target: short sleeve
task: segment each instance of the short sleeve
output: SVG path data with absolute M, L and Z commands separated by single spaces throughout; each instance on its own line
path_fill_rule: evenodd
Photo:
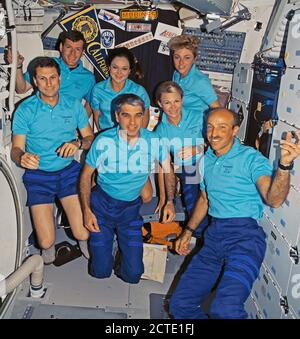
M 162 138 L 163 137 L 163 133 L 162 128 L 163 130 L 162 125 L 163 124 L 159 121 L 157 125 L 155 127 L 154 131 L 151 133 L 154 133 L 158 138 Z
M 249 165 L 250 172 L 251 178 L 254 183 L 256 183 L 260 176 L 271 176 L 273 171 L 268 159 L 261 154 L 260 152 L 256 151 L 249 159 L 250 164 Z
M 169 153 L 168 144 L 165 139 L 158 139 L 160 140 L 159 157 L 159 161 L 162 162 L 166 160 L 168 156 Z
M 200 95 L 201 99 L 209 106 L 218 99 L 217 96 L 217 95 L 213 87 L 209 78 L 207 77 L 208 78 L 203 78 L 202 81 Z
M 91 91 L 91 99 L 90 104 L 91 102 L 91 108 L 94 110 L 100 110 L 100 97 L 99 92 L 98 85 L 95 85 Z
M 91 105 L 92 105 L 92 100 L 93 88 L 95 87 L 96 83 L 94 75 L 91 75 L 89 82 L 90 82 L 90 85 L 87 93 L 84 97 L 85 100 Z
M 105 136 L 102 132 L 102 134 L 98 135 L 92 144 L 86 158 L 86 163 L 93 168 L 97 168 L 98 173 L 107 172 L 107 170 L 113 171 L 109 166 L 115 164 L 118 156 L 117 152 L 117 148 L 115 139 L 109 136 Z M 113 170 L 115 174 L 117 171 L 117 167 L 115 166 Z
M 202 191 L 206 191 L 206 187 L 204 177 L 204 167 L 205 169 L 204 165 L 205 157 L 201 157 L 200 161 L 199 162 L 199 170 L 200 182 L 199 186 L 200 184 L 200 190 Z
M 200 183 L 200 190 L 202 191 L 206 191 L 206 188 L 204 180 L 202 178 L 202 181 Z
M 100 139 L 98 138 L 96 138 L 92 144 L 88 153 L 86 157 L 86 158 L 85 162 L 90 166 L 93 168 L 96 168 L 97 166 L 97 160 L 98 156 L 97 147 L 97 143 L 98 143 Z
M 166 160 L 168 156 L 169 153 L 168 148 L 168 143 L 166 139 L 167 138 L 161 138 L 159 133 L 158 133 L 156 129 L 155 131 L 149 133 L 152 133 L 151 140 L 152 151 L 155 154 L 154 159 L 160 162 L 162 162 Z
M 81 129 L 87 127 L 89 122 L 88 123 L 88 118 L 87 113 L 81 102 L 77 101 L 76 103 L 77 109 L 77 125 L 79 129 Z
M 13 119 L 13 124 L 12 131 L 13 129 L 13 134 L 18 135 L 27 135 L 29 131 L 28 120 L 28 114 L 26 114 L 26 109 L 23 108 L 21 104 L 16 111 L 15 111 Z
M 147 110 L 150 106 L 150 100 L 149 96 L 147 92 L 144 88 L 145 87 L 140 86 L 139 90 L 139 94 L 138 94 L 143 100 L 145 104 L 145 107 Z

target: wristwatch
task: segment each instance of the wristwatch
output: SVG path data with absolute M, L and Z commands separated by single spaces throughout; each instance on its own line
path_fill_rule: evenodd
M 195 230 L 193 229 L 189 226 L 185 226 L 184 229 L 189 231 L 193 234 Z
M 280 168 L 282 170 L 292 170 L 294 166 L 294 162 L 292 161 L 290 165 L 286 166 L 281 164 L 279 159 L 278 164 L 278 168 Z

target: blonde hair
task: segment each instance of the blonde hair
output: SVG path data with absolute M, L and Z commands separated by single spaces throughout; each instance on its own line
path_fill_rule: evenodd
M 170 39 L 168 43 L 168 46 L 171 50 L 173 52 L 179 49 L 185 48 L 191 50 L 196 58 L 198 50 L 198 49 L 200 42 L 200 41 L 197 37 L 189 35 L 178 35 L 180 36 L 176 36 Z
M 178 92 L 180 95 L 182 99 L 183 95 L 183 91 L 181 87 L 175 82 L 171 81 L 167 81 L 163 82 L 158 86 L 156 90 L 155 97 L 157 102 L 161 100 L 161 97 L 163 93 L 171 93 Z

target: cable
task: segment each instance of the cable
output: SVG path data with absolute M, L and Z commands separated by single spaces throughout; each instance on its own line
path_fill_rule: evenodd
M 22 7 L 23 9 L 24 21 L 27 21 L 27 16 L 25 8 L 26 8 L 24 4 L 23 5 Z
M 29 14 L 28 21 L 31 21 L 32 19 L 31 7 L 29 7 Z
M 65 6 L 60 8 L 60 13 L 56 19 L 53 22 L 41 35 L 41 39 L 44 40 L 49 33 L 61 20 L 67 13 L 68 12 L 68 8 Z

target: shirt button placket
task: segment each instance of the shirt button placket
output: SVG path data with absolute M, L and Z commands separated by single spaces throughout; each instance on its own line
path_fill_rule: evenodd
M 213 171 L 214 173 L 218 173 L 219 171 L 220 166 L 218 165 L 220 165 L 220 161 L 218 160 L 217 160 L 214 167 L 213 166 Z

